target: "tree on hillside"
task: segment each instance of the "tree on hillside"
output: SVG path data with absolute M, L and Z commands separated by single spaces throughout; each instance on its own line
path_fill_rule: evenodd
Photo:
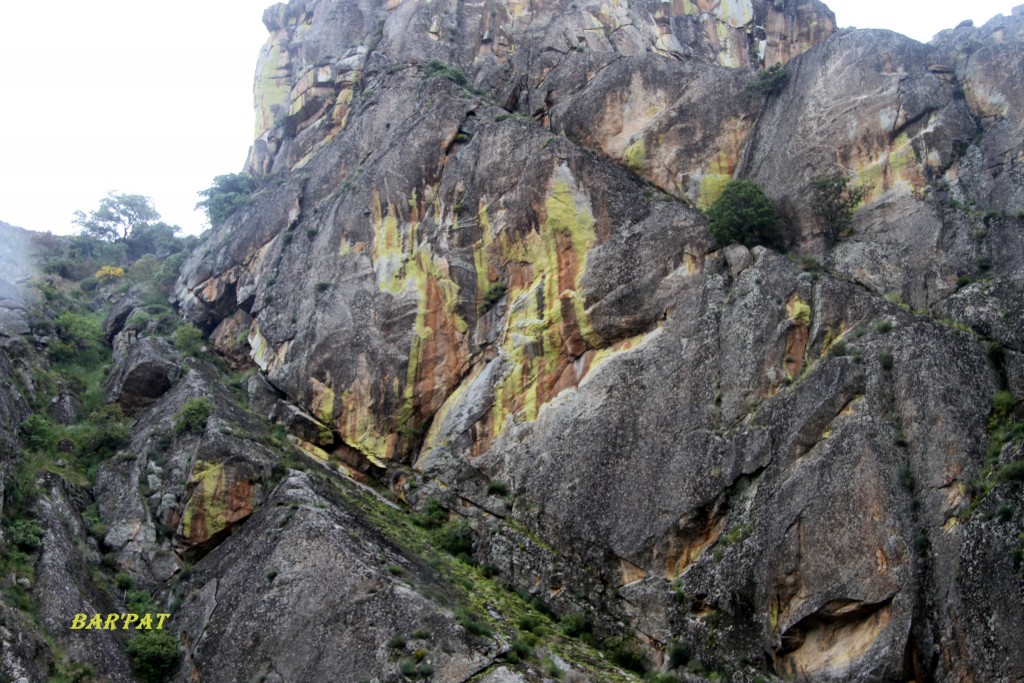
M 111 191 L 100 201 L 98 209 L 87 215 L 81 210 L 75 212 L 73 222 L 82 228 L 82 234 L 111 242 L 122 242 L 128 239 L 134 228 L 160 219 L 160 215 L 153 206 L 150 198 L 142 195 L 119 193 Z
M 146 254 L 153 254 L 160 258 L 163 258 L 179 251 L 187 244 L 180 236 L 181 230 L 180 226 L 167 224 L 161 221 L 153 223 L 141 223 L 134 226 L 126 242 L 129 260 L 136 260 Z
M 197 193 L 204 198 L 196 204 L 196 208 L 202 208 L 206 213 L 212 227 L 217 228 L 234 212 L 249 202 L 252 194 L 256 188 L 256 183 L 252 177 L 244 173 L 217 175 L 210 187 Z

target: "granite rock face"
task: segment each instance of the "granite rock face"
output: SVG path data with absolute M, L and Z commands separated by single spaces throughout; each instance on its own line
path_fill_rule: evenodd
M 263 676 L 268 680 L 362 680 L 401 681 L 394 652 L 422 648 L 426 653 L 414 661 L 431 666 L 435 681 L 462 681 L 489 667 L 499 650 L 459 627 L 451 613 L 423 594 L 443 590 L 443 585 L 426 565 L 380 536 L 336 495 L 308 475 L 293 473 L 279 486 L 258 515 L 199 567 L 193 582 L 196 592 L 176 619 L 188 651 L 182 668 L 191 678 L 207 681 L 238 681 Z M 391 644 L 396 633 L 414 643 Z M 261 629 L 260 623 L 274 623 L 272 630 Z
M 264 15 L 271 34 L 257 74 L 257 136 L 248 167 L 269 183 L 185 264 L 177 295 L 186 316 L 224 340 L 244 325 L 266 413 L 296 432 L 330 432 L 318 448 L 331 464 L 390 481 L 414 505 L 434 497 L 476 525 L 478 556 L 561 613 L 588 608 L 601 624 L 628 623 L 656 664 L 676 639 L 725 669 L 756 661 L 771 673 L 823 681 L 1012 680 L 1024 675 L 1024 659 L 1008 638 L 1023 627 L 1019 485 L 998 473 L 1020 456 L 1011 442 L 998 466 L 990 453 L 997 418 L 992 398 L 1003 390 L 1022 397 L 1024 339 L 1017 321 L 1024 281 L 1021 212 L 1020 14 L 940 35 L 928 46 L 887 31 L 836 31 L 832 13 L 816 3 L 406 3 L 291 2 Z M 757 181 L 796 231 L 794 259 L 763 248 L 715 247 L 701 213 L 733 176 Z M 848 233 L 830 245 L 809 203 L 814 179 L 839 170 L 870 189 Z M 789 81 L 779 93 L 751 94 L 751 68 L 785 62 Z
M 9 339 L 29 332 L 28 312 L 33 302 L 31 293 L 24 285 L 37 274 L 32 264 L 35 251 L 30 232 L 0 221 L 0 291 L 0 345 L 7 346 Z
M 42 548 L 20 586 L 35 596 L 38 626 L 11 616 L 1 633 L 4 675 L 45 681 L 54 660 L 44 630 L 64 653 L 110 680 L 131 680 L 119 634 L 83 641 L 60 626 L 67 611 L 119 611 L 118 596 L 89 572 L 100 560 L 166 605 L 183 649 L 175 680 L 602 681 L 639 680 L 618 664 L 708 681 L 1012 681 L 1023 679 L 1024 427 L 1024 245 L 1020 68 L 1024 13 L 942 33 L 928 46 L 887 31 L 836 31 L 832 12 L 814 0 L 400 2 L 396 0 L 296 0 L 265 11 L 270 37 L 257 65 L 255 141 L 246 165 L 261 188 L 188 256 L 176 286 L 176 305 L 222 359 L 183 357 L 136 316 L 146 297 L 131 290 L 109 309 L 102 335 L 114 350 L 107 397 L 132 416 L 131 440 L 100 465 L 91 492 L 51 471 L 36 481 Z M 47 345 L 27 324 L 34 304 L 22 299 L 19 323 L 0 329 L 0 463 L 6 486 L 20 455 L 21 423 L 37 401 L 29 360 Z M 714 243 L 703 213 L 733 177 L 756 181 L 793 231 L 792 252 Z M 868 190 L 847 232 L 830 241 L 810 204 L 814 180 L 838 170 Z M 757 68 L 784 62 L 789 79 L 777 92 L 759 92 Z M 221 362 L 254 374 L 226 378 Z M 73 402 L 50 414 L 75 416 Z M 575 621 L 584 638 L 565 637 Z

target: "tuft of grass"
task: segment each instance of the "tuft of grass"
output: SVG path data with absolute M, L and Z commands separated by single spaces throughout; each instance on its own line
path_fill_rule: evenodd
M 513 640 L 511 644 L 512 651 L 522 660 L 533 658 L 534 652 L 532 646 L 524 639 L 518 638 Z
M 996 474 L 996 480 L 1001 483 L 1016 482 L 1024 482 L 1024 460 L 1019 460 L 1003 466 Z
M 456 611 L 455 617 L 457 621 L 465 630 L 474 635 L 489 638 L 493 636 L 493 632 L 482 618 L 465 608 L 461 608 Z
M 848 355 L 848 348 L 845 342 L 840 340 L 833 343 L 829 350 L 829 355 L 836 357 L 839 357 Z

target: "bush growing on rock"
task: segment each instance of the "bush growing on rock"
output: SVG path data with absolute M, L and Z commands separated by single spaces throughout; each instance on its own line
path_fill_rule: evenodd
M 760 245 L 782 248 L 784 245 L 772 204 L 756 184 L 748 180 L 732 180 L 725 187 L 722 193 L 707 210 L 711 233 L 720 247 L 736 242 L 749 247 Z
M 186 401 L 175 417 L 174 429 L 176 435 L 189 434 L 202 434 L 206 427 L 207 421 L 214 408 L 212 402 L 205 398 L 194 398 Z
M 37 550 L 42 547 L 42 539 L 44 535 L 44 531 L 41 525 L 37 521 L 29 519 L 18 519 L 11 523 L 8 530 L 10 540 L 14 545 L 23 550 L 30 551 Z
M 755 79 L 746 85 L 746 91 L 749 93 L 767 96 L 778 93 L 784 88 L 788 81 L 789 77 L 788 71 L 781 63 L 777 63 L 769 68 L 759 70 Z
M 184 354 L 195 355 L 199 353 L 202 342 L 202 334 L 200 330 L 190 323 L 185 323 L 175 331 L 174 340 L 175 347 Z
M 821 221 L 824 234 L 830 245 L 851 228 L 853 216 L 858 206 L 871 190 L 869 186 L 850 187 L 851 178 L 841 171 L 816 178 L 813 182 L 810 208 Z
M 181 649 L 177 638 L 168 631 L 161 630 L 150 632 L 137 636 L 129 642 L 126 649 L 133 666 L 143 683 L 161 683 L 167 679 L 173 671 L 181 654 Z
M 436 532 L 436 540 L 440 548 L 457 557 L 462 556 L 471 556 L 473 549 L 473 535 L 472 530 L 467 522 L 460 520 L 454 520 L 447 523 Z

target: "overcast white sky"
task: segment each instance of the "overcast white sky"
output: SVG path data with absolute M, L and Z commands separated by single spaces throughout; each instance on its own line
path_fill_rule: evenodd
M 77 230 L 69 221 L 75 209 L 92 210 L 107 190 L 149 195 L 165 220 L 194 233 L 204 228 L 202 214 L 193 211 L 198 190 L 208 187 L 214 175 L 241 170 L 253 134 L 252 83 L 256 57 L 267 35 L 260 18 L 270 0 L 177 0 L 173 3 L 138 0 L 54 0 L 41 4 L 0 0 L 0 61 L 3 65 L 3 98 L 0 104 L 0 145 L 5 161 L 0 167 L 0 220 L 31 229 L 67 233 Z M 923 41 L 967 18 L 979 25 L 998 13 L 1009 15 L 1014 0 L 835 0 L 827 3 L 836 14 L 840 26 L 892 29 Z

